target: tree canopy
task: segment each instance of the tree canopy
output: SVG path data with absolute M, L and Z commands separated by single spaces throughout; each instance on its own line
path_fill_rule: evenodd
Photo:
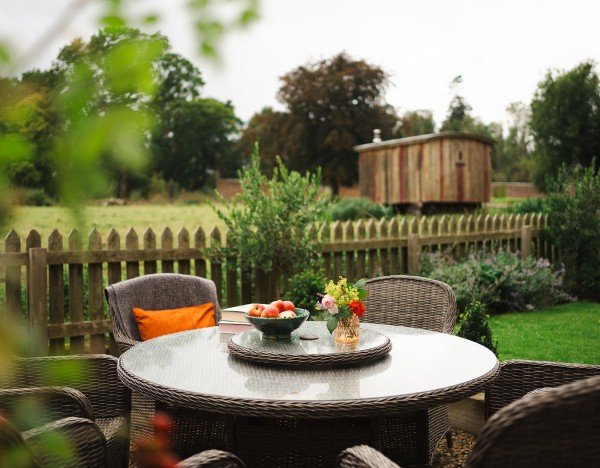
M 127 197 L 133 188 L 143 189 L 153 172 L 183 188 L 193 190 L 202 188 L 207 181 L 207 173 L 217 170 L 231 158 L 232 139 L 240 124 L 231 104 L 200 96 L 204 81 L 199 70 L 188 60 L 170 50 L 169 40 L 159 34 L 147 34 L 131 28 L 110 28 L 101 30 L 88 41 L 75 40 L 60 51 L 50 70 L 27 72 L 21 79 L 5 80 L 3 89 L 13 88 L 12 99 L 8 105 L 14 112 L 27 106 L 28 119 L 17 119 L 14 130 L 34 149 L 29 159 L 12 162 L 5 172 L 13 183 L 25 187 L 41 187 L 49 195 L 58 195 L 57 187 L 63 187 L 62 196 L 79 198 L 83 195 L 107 194 L 109 190 L 121 197 Z M 6 127 L 8 121 L 5 112 L 0 115 L 0 125 Z M 94 170 L 86 170 L 93 159 Z
M 595 157 L 600 157 L 600 80 L 596 71 L 596 64 L 589 61 L 580 64 L 567 72 L 549 71 L 543 81 L 539 83 L 538 88 L 531 103 L 531 116 L 530 125 L 535 146 L 535 157 L 536 167 L 533 180 L 539 188 L 544 189 L 546 176 L 554 177 L 563 163 L 572 168 L 578 166 L 589 167 Z
M 380 128 L 384 138 L 391 138 L 398 120 L 393 108 L 384 101 L 384 93 L 388 85 L 388 75 L 381 69 L 362 60 L 355 60 L 343 52 L 334 57 L 298 67 L 281 77 L 282 85 L 278 92 L 278 98 L 287 108 L 281 127 L 285 132 L 275 137 L 279 140 L 278 148 L 286 151 L 281 157 L 293 169 L 304 170 L 322 167 L 324 181 L 336 193 L 342 184 L 351 184 L 357 180 L 357 157 L 352 146 L 372 141 L 373 129 Z

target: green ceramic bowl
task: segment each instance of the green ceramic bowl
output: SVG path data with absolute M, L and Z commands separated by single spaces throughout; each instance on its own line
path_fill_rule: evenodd
M 291 333 L 302 325 L 309 317 L 309 311 L 304 309 L 296 308 L 297 317 L 291 318 L 266 318 L 250 316 L 246 313 L 244 318 L 258 330 L 262 332 L 264 338 L 273 339 L 289 339 Z

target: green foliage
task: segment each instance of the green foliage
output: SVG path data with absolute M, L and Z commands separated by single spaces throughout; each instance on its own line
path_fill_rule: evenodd
M 35 189 L 27 189 L 23 191 L 23 201 L 25 205 L 32 206 L 53 206 L 54 202 L 46 193 L 43 189 L 39 188 Z
M 548 180 L 548 193 L 546 199 L 546 204 L 549 215 L 548 235 L 551 242 L 559 249 L 561 260 L 565 263 L 568 273 L 567 277 L 569 290 L 581 297 L 600 301 L 600 172 L 593 168 L 595 161 L 592 161 L 592 167 L 575 169 L 571 172 L 564 166 L 560 169 L 557 178 Z
M 544 197 L 538 197 L 536 198 L 532 198 L 526 199 L 521 202 L 512 204 L 506 209 L 508 213 L 516 214 L 537 213 L 547 213 L 547 205 L 546 201 Z
M 600 156 L 600 82 L 595 63 L 588 61 L 580 64 L 569 71 L 548 72 L 544 80 L 540 83 L 531 103 L 531 116 L 530 125 L 535 145 L 535 169 L 534 180 L 539 189 L 545 190 L 547 177 L 556 177 L 562 164 L 572 168 L 578 166 L 589 167 L 594 157 Z
M 278 98 L 287 108 L 283 133 L 276 135 L 280 140 L 280 154 L 287 154 L 286 164 L 294 170 L 310 170 L 317 166 L 322 168 L 324 182 L 332 188 L 333 193 L 337 195 L 341 185 L 352 185 L 358 178 L 358 161 L 353 146 L 371 141 L 374 127 L 381 129 L 383 139 L 392 136 L 398 119 L 393 108 L 385 102 L 384 97 L 388 82 L 388 75 L 381 69 L 362 60 L 354 60 L 344 52 L 329 59 L 301 66 L 281 77 L 282 85 L 278 92 Z
M 239 260 L 243 268 L 257 268 L 265 272 L 274 272 L 288 278 L 301 271 L 309 269 L 314 265 L 318 248 L 317 223 L 323 219 L 323 213 L 328 200 L 320 192 L 320 172 L 303 176 L 295 171 L 289 171 L 280 160 L 270 179 L 260 171 L 258 143 L 255 147 L 250 166 L 241 170 L 240 175 L 241 193 L 233 199 L 228 201 L 218 194 L 223 205 L 223 209 L 213 206 L 214 212 L 227 224 L 227 246 L 223 251 L 228 255 L 235 255 Z
M 593 302 L 576 302 L 530 312 L 526 314 L 514 313 L 495 315 L 491 317 L 489 323 L 495 337 L 500 343 L 500 360 L 517 359 L 525 359 L 543 361 L 580 363 L 600 365 L 600 346 L 598 346 L 598 337 L 600 333 L 600 304 Z
M 399 130 L 399 137 L 406 137 L 434 133 L 435 125 L 432 112 L 428 110 L 418 110 L 416 111 L 408 111 L 403 114 L 401 121 L 401 127 Z
M 394 211 L 392 207 L 385 206 L 381 204 L 373 202 L 366 198 L 344 198 L 330 204 L 327 208 L 326 213 L 330 219 L 343 221 L 350 220 L 356 220 L 362 218 L 372 218 L 379 219 L 384 218 L 391 219 L 394 215 Z
M 323 311 L 316 311 L 315 306 L 318 300 L 318 294 L 322 293 L 327 280 L 324 273 L 320 270 L 304 270 L 294 275 L 290 278 L 289 287 L 285 294 L 286 299 L 290 300 L 298 307 L 303 308 L 309 311 L 311 315 L 311 319 L 318 319 L 322 320 L 324 315 Z
M 553 270 L 548 260 L 528 258 L 522 260 L 519 255 L 500 249 L 497 253 L 489 252 L 471 253 L 465 261 L 457 262 L 448 255 L 436 253 L 421 255 L 420 275 L 445 282 L 451 286 L 456 294 L 459 310 L 463 310 L 474 301 L 482 302 L 491 313 L 533 310 L 541 307 L 573 300 L 563 290 L 564 269 Z
M 489 317 L 486 306 L 482 303 L 478 301 L 472 301 L 460 316 L 459 324 L 455 333 L 459 336 L 465 338 L 483 345 L 497 355 L 497 341 L 493 342 L 492 332 L 489 325 Z
M 532 153 L 533 147 L 531 134 L 528 123 L 530 118 L 530 108 L 519 101 L 511 104 L 506 108 L 510 118 L 507 134 L 500 132 L 492 136 L 496 139 L 492 160 L 492 176 L 495 181 L 502 181 L 523 182 L 531 180 L 532 160 Z

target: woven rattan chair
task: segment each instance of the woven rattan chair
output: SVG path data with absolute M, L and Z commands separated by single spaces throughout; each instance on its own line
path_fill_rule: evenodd
M 136 307 L 148 310 L 164 310 L 192 306 L 210 302 L 214 303 L 216 324 L 220 319 L 221 313 L 215 284 L 211 280 L 194 276 L 171 273 L 157 273 L 130 279 L 109 286 L 104 290 L 109 307 L 113 334 L 121 353 L 140 343 L 141 339 L 132 309 Z M 172 450 L 181 457 L 188 457 L 204 450 L 225 448 L 225 432 L 224 417 L 214 414 L 177 407 L 165 402 L 157 402 L 143 397 L 134 393 L 132 403 L 132 431 L 135 437 L 151 436 L 149 421 L 156 410 L 166 411 L 170 413 L 175 421 L 172 439 Z
M 341 452 L 336 463 L 336 468 L 399 468 L 399 466 L 388 458 L 372 447 L 365 445 L 361 445 L 357 446 L 351 447 Z
M 600 375 L 600 366 L 593 365 L 523 360 L 509 360 L 501 363 L 498 376 L 486 390 L 485 395 L 485 404 L 486 420 L 503 407 L 537 389 L 549 387 L 556 387 L 594 376 Z
M 99 428 L 106 442 L 106 456 L 110 467 L 126 466 L 128 462 L 130 410 L 131 398 L 130 392 L 120 381 L 117 375 L 117 358 L 106 355 L 75 355 L 64 356 L 25 358 L 15 358 L 11 367 L 0 376 L 0 408 L 6 415 L 16 415 L 18 410 L 28 399 L 38 404 L 34 414 L 29 414 L 28 422 L 19 417 L 19 430 L 22 432 L 65 417 L 75 417 L 89 420 Z M 15 423 L 16 418 L 10 418 Z
M 366 283 L 367 297 L 365 301 L 366 311 L 361 321 L 420 328 L 449 334 L 453 333 L 457 315 L 456 297 L 453 291 L 447 284 L 433 280 L 414 276 L 394 275 L 369 279 Z M 381 444 L 382 452 L 397 463 L 428 465 L 432 463 L 435 451 L 441 439 L 447 434 L 449 446 L 451 442 L 449 434 L 450 426 L 447 407 L 442 406 L 407 414 L 400 414 L 384 418 L 381 422 Z
M 113 468 L 107 458 L 106 441 L 99 427 L 89 419 L 73 417 L 64 418 L 21 433 L 16 426 L 0 415 L 0 466 L 4 467 L 19 466 L 37 468 L 56 466 L 76 466 L 80 468 Z M 218 450 L 208 450 L 192 456 L 178 463 L 176 468 L 244 468 L 244 463 L 237 457 L 231 453 Z M 71 450 L 67 457 L 61 450 L 55 450 L 56 444 L 48 444 L 49 440 L 56 441 L 56 435 L 69 445 Z
M 497 411 L 487 422 L 479 436 L 467 461 L 466 466 L 471 468 L 522 467 L 542 466 L 546 468 L 561 467 L 585 467 L 600 466 L 600 375 L 560 386 L 532 392 Z
M 86 418 L 68 417 L 22 432 L 15 426 L 0 414 L 0 466 L 7 467 L 17 466 L 28 467 L 59 467 L 76 466 L 82 468 L 104 468 L 111 467 L 108 463 L 105 438 L 99 427 L 92 421 Z M 69 449 L 66 454 L 62 446 L 56 444 L 57 440 L 62 441 Z
M 214 449 L 212 450 L 207 450 L 195 455 L 191 456 L 177 464 L 177 468 L 244 468 L 245 464 L 241 459 L 229 452 Z

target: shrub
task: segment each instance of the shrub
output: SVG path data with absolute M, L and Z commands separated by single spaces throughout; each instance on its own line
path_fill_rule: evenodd
M 291 277 L 288 290 L 285 294 L 285 297 L 290 300 L 298 307 L 309 310 L 312 319 L 320 318 L 320 312 L 315 310 L 315 305 L 319 299 L 317 295 L 323 292 L 327 279 L 321 270 L 308 270 L 296 274 Z
M 563 291 L 564 268 L 553 270 L 549 260 L 529 258 L 521 259 L 519 255 L 501 249 L 497 253 L 485 252 L 471 253 L 465 261 L 457 262 L 447 255 L 437 253 L 421 255 L 420 271 L 421 275 L 442 281 L 450 285 L 456 294 L 459 310 L 463 310 L 474 301 L 482 302 L 491 313 L 532 310 L 546 306 L 569 301 L 573 299 Z
M 493 342 L 492 332 L 489 326 L 489 316 L 485 305 L 478 301 L 472 301 L 460 316 L 456 334 L 459 336 L 481 344 L 493 352 L 497 357 L 497 342 Z
M 394 214 L 393 208 L 372 202 L 368 199 L 364 198 L 345 198 L 330 204 L 326 212 L 330 219 L 343 221 L 350 220 L 355 220 L 368 217 L 379 219 L 384 218 L 392 218 Z
M 600 172 L 594 169 L 595 160 L 588 169 L 578 168 L 570 172 L 564 166 L 560 169 L 556 179 L 547 181 L 548 192 L 547 199 L 547 205 L 549 216 L 548 236 L 551 242 L 559 249 L 561 260 L 565 263 L 568 274 L 568 288 L 573 294 L 596 301 L 600 299 Z
M 222 210 L 211 203 L 211 207 L 227 227 L 227 245 L 220 250 L 226 255 L 237 257 L 242 268 L 259 270 L 288 278 L 299 272 L 313 269 L 317 260 L 319 245 L 317 225 L 323 220 L 325 207 L 329 201 L 320 192 L 320 170 L 313 174 L 308 173 L 304 176 L 295 171 L 288 171 L 279 158 L 271 179 L 261 173 L 258 146 L 256 144 L 250 166 L 242 169 L 239 175 L 241 191 L 236 197 L 227 200 L 217 192 L 217 195 L 223 206 Z M 276 282 L 275 295 L 280 295 Z
M 507 212 L 515 214 L 538 213 L 545 213 L 547 210 L 545 197 L 534 198 L 526 199 L 520 203 L 515 204 L 511 205 L 507 208 Z
M 54 204 L 52 198 L 47 195 L 43 188 L 39 188 L 31 189 L 25 189 L 23 192 L 23 200 L 25 205 L 32 206 L 53 206 Z

